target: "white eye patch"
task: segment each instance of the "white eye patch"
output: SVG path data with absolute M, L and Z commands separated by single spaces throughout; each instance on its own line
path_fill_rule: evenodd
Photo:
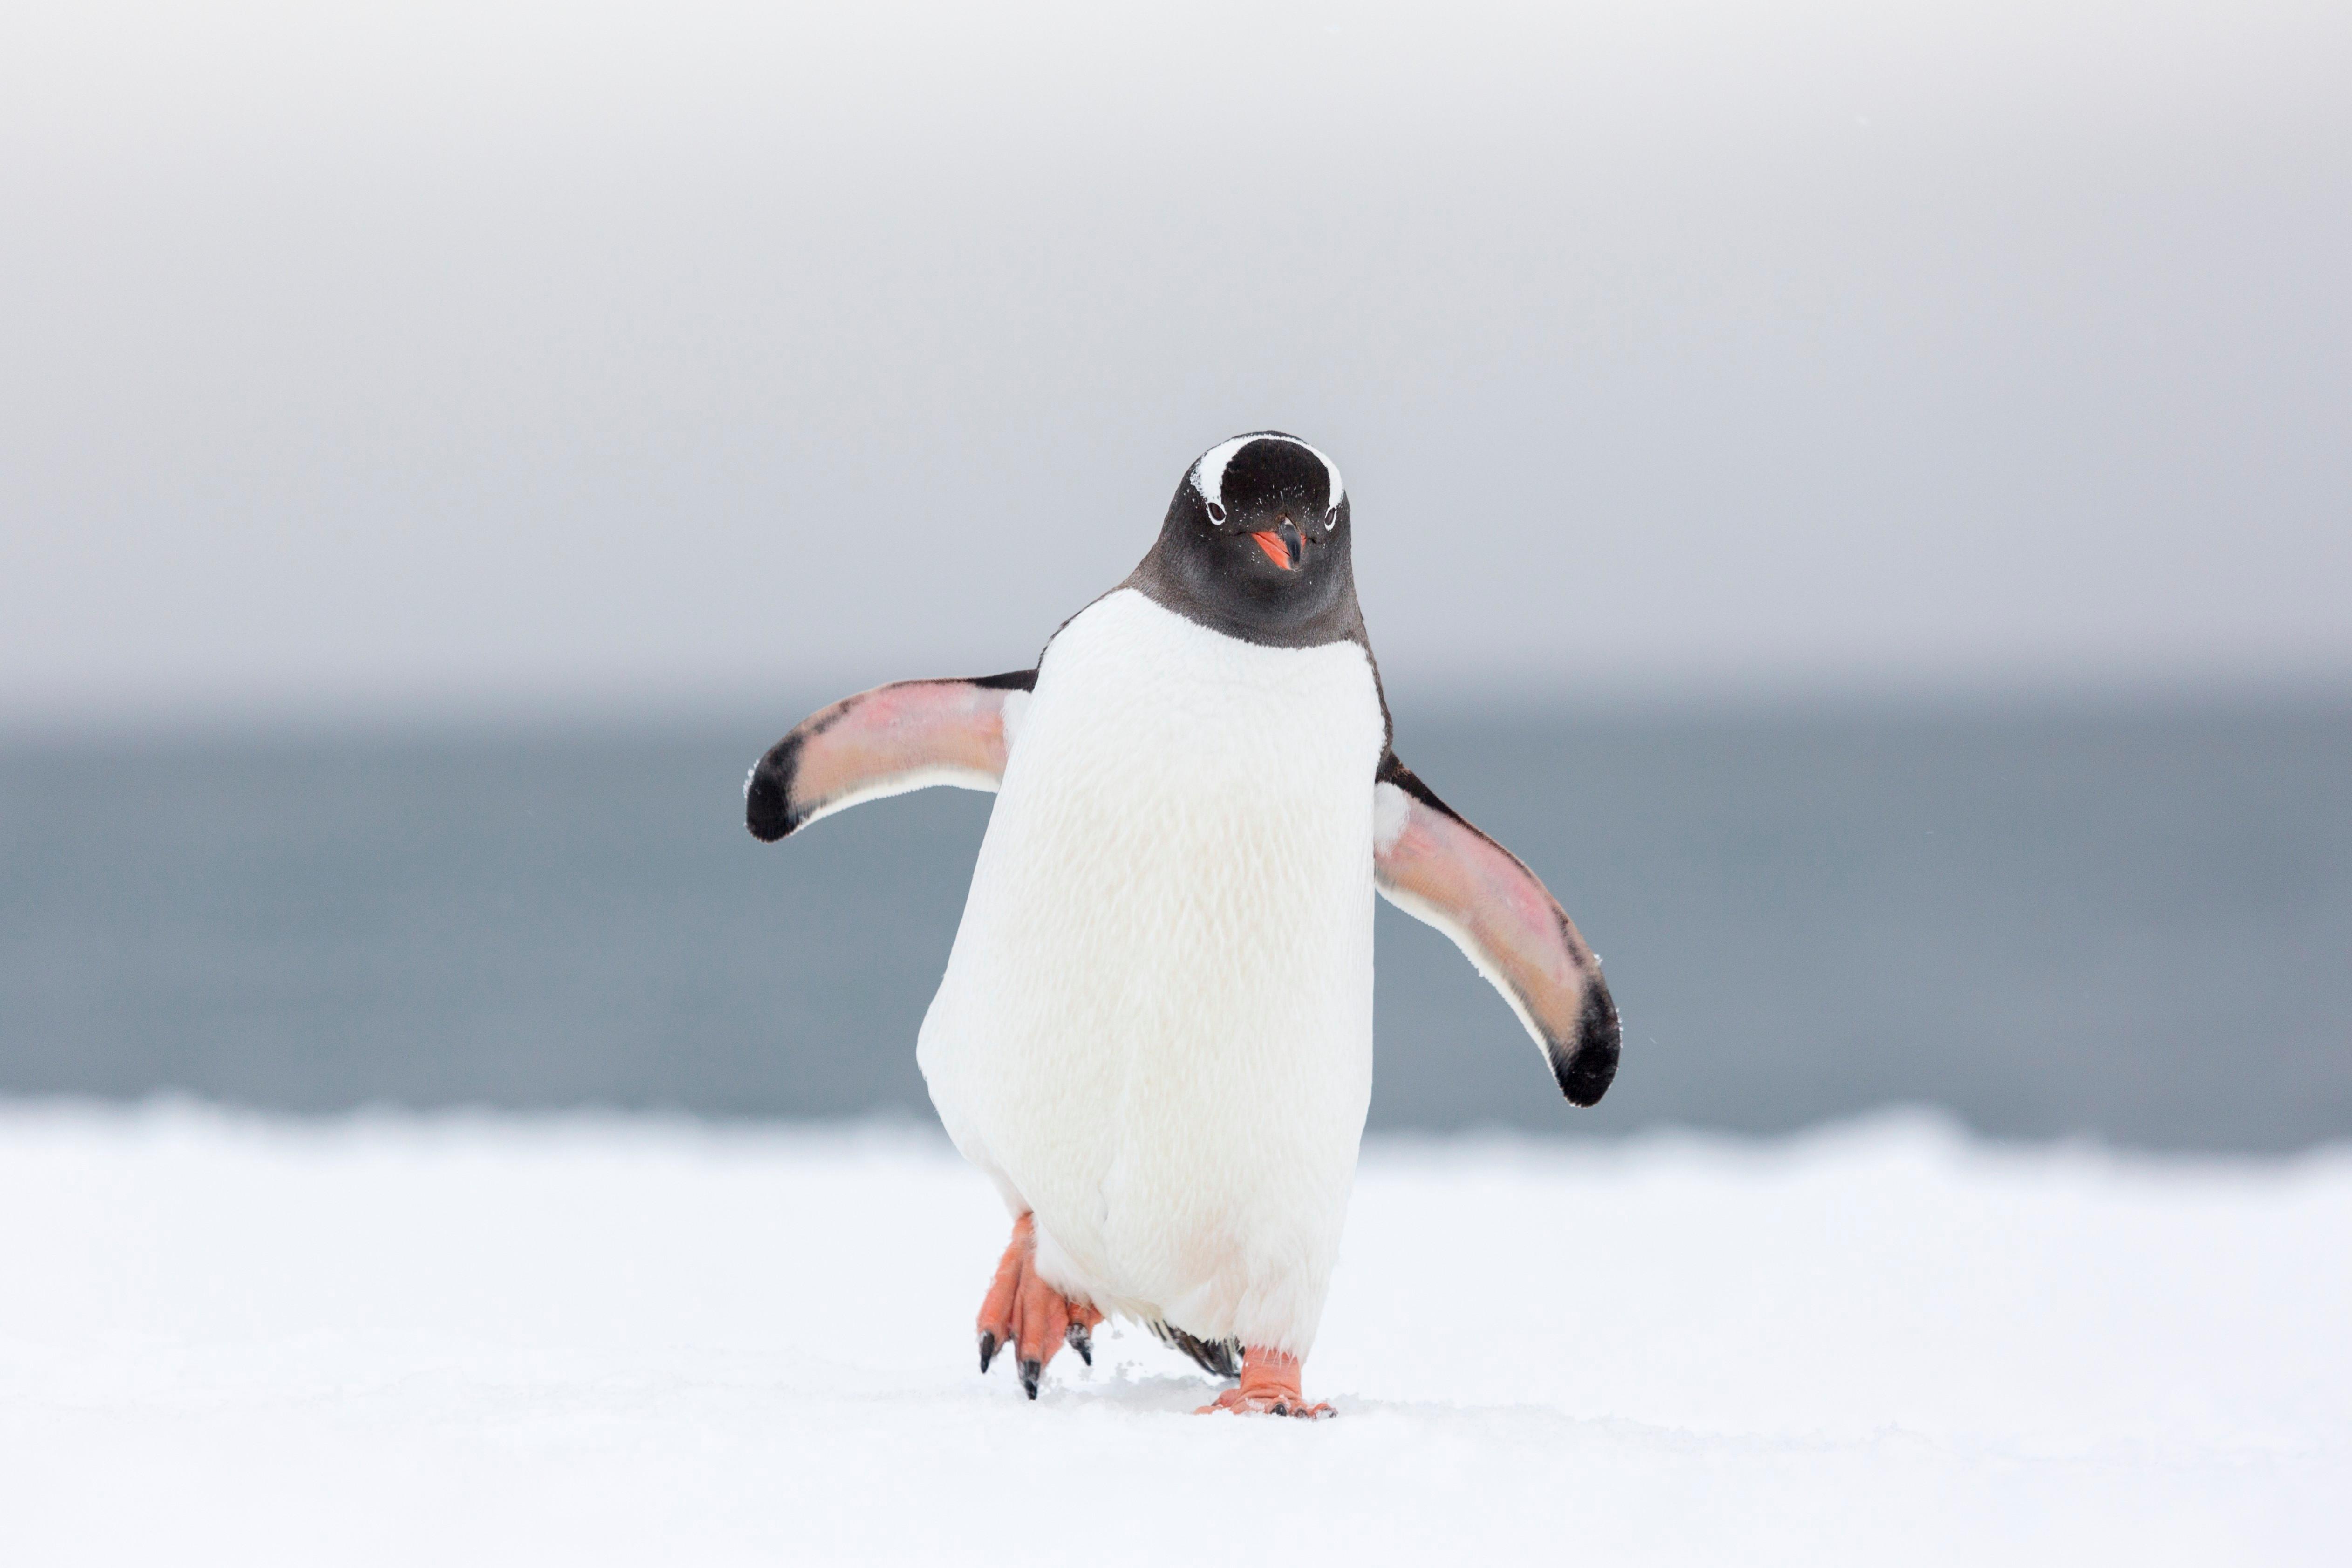
M 1342 478 L 1335 463 L 1318 448 L 1296 437 L 1274 432 L 1256 432 L 1231 438 L 1212 448 L 1196 462 L 1190 477 L 1196 489 L 1209 505 L 1213 522 L 1223 521 L 1222 482 L 1226 468 L 1242 448 L 1258 440 L 1279 440 L 1307 450 L 1325 466 L 1328 485 L 1328 505 L 1332 509 L 1326 528 L 1336 526 L 1336 511 L 1345 494 Z

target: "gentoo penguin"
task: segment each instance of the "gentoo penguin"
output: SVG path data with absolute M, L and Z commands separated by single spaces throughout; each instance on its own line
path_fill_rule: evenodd
M 1598 962 L 1554 898 L 1521 862 L 1449 808 L 1401 762 L 1351 574 L 1351 504 L 1333 461 L 1298 437 L 1267 430 L 1222 441 L 1190 466 L 1140 565 L 1054 633 L 1034 668 L 976 679 L 898 682 L 845 700 L 803 721 L 759 760 L 745 784 L 749 830 L 773 842 L 849 805 L 938 784 L 997 793 L 947 970 L 918 1037 L 918 1059 L 946 1131 L 1003 1195 L 1014 1229 L 977 1318 L 981 1369 L 1008 1348 L 1032 1400 L 1045 1366 L 1066 1342 L 1091 1363 L 1090 1331 L 1108 1313 L 1139 1321 L 1216 1374 L 1239 1379 L 1205 1409 L 1323 1415 L 1300 1389 L 1335 1260 L 1372 1083 L 1373 890 L 1446 933 L 1511 1004 L 1570 1103 L 1591 1106 L 1612 1081 L 1620 1026 Z

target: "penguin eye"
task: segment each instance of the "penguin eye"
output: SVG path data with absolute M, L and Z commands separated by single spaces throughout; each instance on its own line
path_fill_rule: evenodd
M 1207 508 L 1208 513 L 1213 525 L 1221 526 L 1226 518 L 1226 510 L 1217 501 L 1209 501 Z
M 1338 514 L 1338 510 L 1336 506 L 1327 513 L 1326 525 L 1327 531 L 1336 528 Z

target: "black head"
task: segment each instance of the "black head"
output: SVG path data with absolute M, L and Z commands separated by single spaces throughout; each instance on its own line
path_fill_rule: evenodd
M 1280 432 L 1256 432 L 1220 443 L 1194 462 L 1175 491 L 1159 539 L 1129 582 L 1170 608 L 1229 635 L 1278 646 L 1309 646 L 1363 636 L 1352 578 L 1349 504 L 1338 468 L 1316 447 Z

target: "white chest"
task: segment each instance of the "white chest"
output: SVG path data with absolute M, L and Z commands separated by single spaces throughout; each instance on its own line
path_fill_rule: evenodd
M 1296 960 L 1314 931 L 1369 896 L 1373 773 L 1382 742 L 1382 724 L 1368 659 L 1352 643 L 1295 650 L 1254 646 L 1205 630 L 1129 590 L 1094 605 L 1062 632 L 1044 659 L 1035 693 L 1014 728 L 1006 773 L 973 891 L 975 914 L 1001 890 L 1035 918 L 1040 907 L 1065 903 L 1084 910 L 1089 950 L 1109 958 L 1101 944 L 1146 940 L 1162 972 L 1180 952 L 1215 948 L 1239 966 L 1270 948 Z
M 1194 1073 L 1289 1074 L 1340 1050 L 1369 1058 L 1373 780 L 1384 733 L 1369 661 L 1354 644 L 1287 650 L 1247 645 L 1202 629 L 1129 590 L 1099 600 L 1065 628 L 1044 658 L 1033 699 L 1013 726 L 1007 764 L 943 986 L 923 1032 L 926 1069 L 950 1047 L 988 1058 L 1000 1083 L 1037 1076 L 1070 1091 L 1116 1097 L 1175 1058 Z

